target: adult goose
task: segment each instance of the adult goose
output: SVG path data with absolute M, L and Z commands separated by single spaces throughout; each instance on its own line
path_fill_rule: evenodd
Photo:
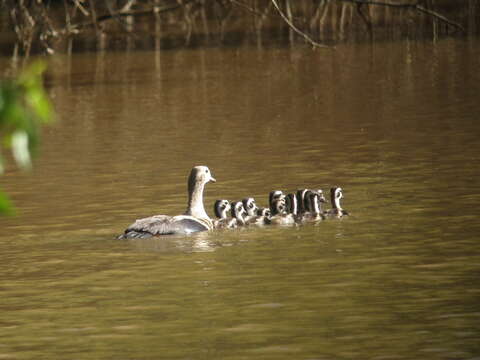
M 195 166 L 191 171 L 188 180 L 188 203 L 187 208 L 184 214 L 176 216 L 158 215 L 137 220 L 126 229 L 124 233 L 118 237 L 119 239 L 140 238 L 146 238 L 161 235 L 186 234 L 202 231 L 213 230 L 213 222 L 207 214 L 204 208 L 203 201 L 203 194 L 205 185 L 209 182 L 216 182 L 207 166 Z

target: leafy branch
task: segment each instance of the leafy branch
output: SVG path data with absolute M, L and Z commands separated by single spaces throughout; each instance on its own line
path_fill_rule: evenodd
M 22 169 L 26 170 L 31 168 L 31 157 L 35 154 L 39 141 L 39 125 L 51 122 L 54 118 L 54 110 L 43 87 L 42 75 L 46 68 L 45 62 L 37 61 L 28 67 L 15 79 L 6 79 L 0 80 L 0 130 L 1 148 L 11 150 L 15 163 Z M 13 208 L 6 195 L 0 191 L 0 214 L 13 214 Z M 0 152 L 0 174 L 4 173 L 4 160 Z

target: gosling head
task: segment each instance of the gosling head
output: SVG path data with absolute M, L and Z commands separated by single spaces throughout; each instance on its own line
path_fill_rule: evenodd
M 285 197 L 281 197 L 274 200 L 271 206 L 271 212 L 272 216 L 275 215 L 282 214 L 286 214 L 286 204 Z
M 319 189 L 315 191 L 318 195 L 319 201 L 321 203 L 327 203 L 327 201 L 324 195 L 324 194 L 323 190 Z
M 225 219 L 228 217 L 228 213 L 231 209 L 231 206 L 228 200 L 220 199 L 222 200 L 217 200 L 214 205 L 214 211 L 216 216 L 221 219 Z
M 279 200 L 285 202 L 285 196 L 282 191 L 278 190 L 274 190 L 276 191 L 271 191 L 269 195 L 269 205 L 271 212 L 273 215 L 276 214 L 276 207 L 275 202 L 277 202 Z
M 262 216 L 270 218 L 271 216 L 271 210 L 268 208 L 260 208 L 257 210 L 257 214 L 258 216 Z
M 255 202 L 255 199 L 251 197 L 250 197 L 242 200 L 243 206 L 249 216 L 255 216 L 258 209 L 258 207 Z
M 342 188 L 338 187 L 333 187 L 330 189 L 330 193 L 332 206 L 334 209 L 338 209 L 341 210 L 340 201 L 343 197 L 343 195 Z
M 243 203 L 240 201 L 236 201 L 238 202 L 233 202 L 231 205 L 231 214 L 233 218 L 238 219 L 236 220 L 242 223 L 246 222 L 245 221 L 245 218 L 247 214 L 243 206 Z
M 275 200 L 283 196 L 283 192 L 279 190 L 274 190 L 269 193 L 269 204 L 272 204 L 274 200 Z

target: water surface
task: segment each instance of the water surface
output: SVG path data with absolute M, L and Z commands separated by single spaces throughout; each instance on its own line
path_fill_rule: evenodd
M 12 165 L 0 180 L 2 188 L 11 195 L 18 208 L 18 217 L 0 219 L 0 358 L 11 359 L 362 359 L 477 359 L 480 355 L 479 212 L 480 188 L 479 177 L 480 41 L 473 39 L 445 39 L 437 42 L 407 41 L 339 45 L 335 51 L 313 51 L 308 48 L 248 48 L 168 51 L 162 52 L 93 53 L 53 57 L 46 81 L 61 121 L 44 131 L 41 152 L 30 174 L 19 173 Z M 186 178 L 192 165 L 207 164 L 219 182 L 207 185 L 205 202 L 210 213 L 215 198 L 235 200 L 252 195 L 264 206 L 270 189 L 293 191 L 300 187 L 327 188 L 339 184 L 345 191 L 344 205 L 353 216 L 314 225 L 237 230 L 131 242 L 113 240 L 134 219 L 159 213 L 176 214 L 184 211 L 186 200 Z

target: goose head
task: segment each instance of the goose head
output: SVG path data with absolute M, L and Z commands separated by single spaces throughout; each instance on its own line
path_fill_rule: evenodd
M 245 210 L 241 201 L 238 201 L 231 204 L 231 213 L 232 217 L 236 219 L 239 223 L 244 224 L 245 222 L 245 217 L 247 216 L 247 212 Z
M 255 202 L 255 199 L 251 197 L 250 197 L 242 200 L 243 206 L 249 216 L 255 216 L 258 209 L 258 207 Z
M 338 187 L 333 187 L 330 189 L 330 193 L 332 206 L 334 209 L 338 209 L 341 210 L 340 199 L 344 198 L 343 197 L 343 195 L 342 188 Z
M 188 182 L 189 186 L 189 193 L 194 187 L 200 185 L 204 185 L 209 182 L 216 182 L 216 180 L 207 166 L 196 166 L 194 167 L 193 167 L 190 173 Z
M 222 200 L 217 200 L 214 205 L 214 211 L 216 216 L 221 219 L 225 219 L 228 217 L 227 213 L 231 210 L 231 206 L 228 200 L 220 199 Z

